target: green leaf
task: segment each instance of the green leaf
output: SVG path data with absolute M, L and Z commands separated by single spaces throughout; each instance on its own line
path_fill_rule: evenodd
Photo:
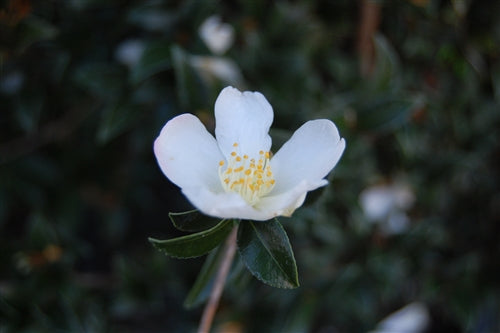
M 104 144 L 135 125 L 143 109 L 138 106 L 130 103 L 122 103 L 124 104 L 111 105 L 103 110 L 101 121 L 97 133 L 97 141 Z
M 214 281 L 224 255 L 226 247 L 224 246 L 219 246 L 214 251 L 210 252 L 206 259 L 200 272 L 184 303 L 184 306 L 189 309 L 196 307 L 207 300 L 212 290 Z M 245 266 L 239 258 L 235 257 L 229 274 L 226 281 L 226 286 L 233 285 L 231 286 L 237 289 L 245 289 L 251 278 Z
M 309 294 L 305 294 L 298 297 L 294 302 L 295 305 L 287 315 L 284 326 L 280 327 L 280 331 L 287 332 L 308 332 L 312 331 L 312 326 L 316 316 L 319 300 L 318 296 Z
M 19 43 L 22 50 L 26 49 L 27 47 L 36 42 L 44 40 L 48 40 L 52 39 L 58 35 L 59 31 L 56 26 L 45 20 L 34 16 L 30 16 L 21 22 L 20 27 Z
M 271 286 L 281 288 L 295 288 L 299 286 L 298 276 L 296 264 L 292 249 L 289 240 L 285 231 L 277 219 L 264 222 L 259 222 L 243 221 L 239 226 L 237 243 L 240 254 L 247 267 L 256 278 Z
M 205 231 L 177 238 L 166 240 L 160 240 L 149 238 L 149 241 L 159 250 L 170 256 L 178 258 L 189 258 L 201 256 L 207 253 L 219 245 L 227 236 L 233 227 L 232 220 L 223 220 L 214 227 Z
M 102 63 L 93 63 L 80 66 L 74 74 L 74 81 L 81 87 L 85 89 L 89 92 L 97 96 L 110 99 L 115 98 L 120 94 L 124 86 L 125 80 L 125 71 L 121 66 Z
M 182 231 L 191 232 L 195 232 L 205 230 L 211 228 L 219 223 L 219 219 L 207 216 L 201 213 L 197 209 L 178 213 L 169 213 L 169 217 L 173 224 L 176 228 Z
M 23 91 L 23 92 L 19 101 L 18 106 L 15 110 L 14 115 L 20 127 L 27 133 L 32 133 L 38 129 L 40 117 L 42 113 L 42 109 L 45 101 L 45 95 L 36 90 Z
M 375 72 L 373 78 L 373 82 L 376 88 L 383 90 L 390 88 L 388 87 L 399 88 L 401 79 L 400 76 L 400 68 L 398 55 L 387 39 L 382 34 L 377 34 L 374 38 L 374 42 L 376 57 Z
M 198 74 L 190 65 L 190 59 L 191 55 L 175 44 L 171 49 L 171 56 L 172 66 L 176 80 L 176 91 L 178 95 L 180 106 L 185 109 L 197 109 L 201 107 L 206 107 L 206 102 L 208 97 L 206 89 Z
M 153 75 L 170 68 L 171 66 L 170 55 L 171 57 L 171 48 L 169 44 L 164 41 L 148 44 L 144 50 L 142 55 L 137 65 L 133 69 L 131 75 L 131 79 L 133 83 L 138 83 L 143 80 L 148 78 Z
M 497 64 L 493 66 L 492 70 L 490 72 L 493 89 L 494 95 L 496 99 L 497 102 L 500 102 L 500 64 L 497 63 Z
M 361 129 L 366 130 L 384 131 L 396 129 L 407 123 L 410 119 L 411 115 L 416 108 L 424 104 L 424 101 L 418 98 L 400 98 L 397 96 L 383 95 L 368 101 L 359 109 L 358 121 L 358 125 Z
M 146 30 L 151 31 L 160 31 L 166 34 L 176 22 L 176 16 L 175 12 L 167 11 L 162 8 L 164 6 L 158 1 L 148 1 L 140 5 L 131 8 L 127 16 L 127 22 L 137 25 Z
M 184 303 L 184 306 L 189 309 L 194 307 L 200 304 L 206 300 L 210 294 L 216 274 L 218 270 L 224 251 L 225 247 L 224 246 L 220 246 L 208 255 L 199 274 Z

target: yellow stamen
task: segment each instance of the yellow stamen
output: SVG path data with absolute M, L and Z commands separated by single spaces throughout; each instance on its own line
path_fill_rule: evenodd
M 246 201 L 251 205 L 256 204 L 259 200 L 273 189 L 275 182 L 270 164 L 271 152 L 260 150 L 256 156 L 254 151 L 253 156 L 259 158 L 250 158 L 251 154 L 240 154 L 236 149 L 230 153 L 230 157 L 226 160 L 219 161 L 219 172 L 222 185 L 226 192 L 236 192 Z M 232 146 L 239 149 L 239 145 L 236 141 Z

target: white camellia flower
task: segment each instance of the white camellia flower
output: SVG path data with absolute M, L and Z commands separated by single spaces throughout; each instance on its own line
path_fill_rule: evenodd
M 220 80 L 224 83 L 240 87 L 244 84 L 244 80 L 240 70 L 235 62 L 229 58 L 210 56 L 191 56 L 188 61 L 191 66 L 199 72 L 201 77 L 208 82 L 213 82 L 214 78 Z
M 400 182 L 394 184 L 388 185 L 378 185 L 370 187 L 362 191 L 359 198 L 360 204 L 365 216 L 369 222 L 379 224 L 382 232 L 388 235 L 399 234 L 404 232 L 410 225 L 410 220 L 405 212 L 414 204 L 415 197 L 410 187 L 404 183 Z
M 224 54 L 231 46 L 234 40 L 234 30 L 232 26 L 226 23 L 222 23 L 220 16 L 214 15 L 207 18 L 201 25 L 199 29 L 199 36 L 207 46 L 212 53 L 218 55 Z
M 398 332 L 411 333 L 420 333 L 424 332 L 430 323 L 431 319 L 428 309 L 424 304 L 417 302 L 413 302 L 391 314 L 379 323 L 374 331 L 369 332 L 372 333 L 394 333 Z
M 138 64 L 144 52 L 145 48 L 145 44 L 141 40 L 135 39 L 129 39 L 119 44 L 115 52 L 115 57 L 117 61 L 131 68 Z
M 232 87 L 225 87 L 215 101 L 215 117 L 216 121 L 215 138 L 209 133 L 199 119 L 191 114 L 182 114 L 167 122 L 154 144 L 154 150 L 159 166 L 168 179 L 181 188 L 183 193 L 196 208 L 208 215 L 221 218 L 233 218 L 263 221 L 278 216 L 289 216 L 304 203 L 307 192 L 326 185 L 328 181 L 324 179 L 340 159 L 345 147 L 345 140 L 340 138 L 339 133 L 333 122 L 325 119 L 309 121 L 302 125 L 274 156 L 270 153 L 271 139 L 268 134 L 273 118 L 273 109 L 264 96 L 258 92 L 242 92 Z

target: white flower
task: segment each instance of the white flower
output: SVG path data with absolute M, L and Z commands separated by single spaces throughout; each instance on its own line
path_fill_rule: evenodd
M 369 222 L 377 223 L 381 226 L 381 231 L 389 235 L 402 233 L 408 228 L 410 221 L 405 211 L 413 205 L 415 199 L 413 193 L 409 187 L 402 183 L 397 183 L 392 185 L 379 185 L 370 187 L 364 190 L 360 195 L 359 201 L 365 216 Z
M 378 324 L 376 329 L 370 333 L 393 333 L 397 332 L 412 333 L 420 333 L 425 331 L 430 322 L 430 316 L 427 308 L 424 304 L 417 302 L 409 304 L 388 316 Z
M 328 184 L 325 178 L 339 160 L 345 148 L 345 140 L 341 139 L 334 123 L 325 119 L 309 121 L 302 125 L 273 157 L 270 151 L 271 139 L 268 132 L 273 119 L 273 111 L 271 106 L 260 92 L 242 92 L 232 87 L 225 87 L 217 98 L 215 105 L 215 117 L 216 121 L 215 138 L 209 133 L 197 117 L 191 114 L 182 114 L 167 122 L 154 144 L 154 151 L 160 167 L 169 180 L 181 188 L 183 193 L 195 207 L 205 214 L 221 218 L 234 218 L 264 221 L 277 216 L 289 216 L 304 202 L 307 192 Z
M 219 16 L 214 15 L 207 18 L 202 24 L 199 29 L 199 33 L 200 37 L 207 46 L 212 53 L 215 54 L 220 55 L 226 52 L 231 46 L 233 42 L 234 38 L 234 30 L 232 26 L 228 24 L 222 23 Z
M 131 68 L 135 66 L 140 60 L 144 52 L 145 47 L 144 43 L 140 40 L 134 39 L 129 39 L 119 44 L 115 52 L 115 56 L 117 61 Z
M 196 69 L 204 80 L 211 82 L 215 79 L 217 79 L 227 84 L 238 86 L 242 86 L 244 81 L 240 70 L 234 61 L 230 59 L 222 57 L 206 56 L 192 56 L 188 59 L 191 66 Z

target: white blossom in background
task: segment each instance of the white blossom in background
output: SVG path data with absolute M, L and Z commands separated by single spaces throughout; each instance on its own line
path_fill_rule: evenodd
M 200 37 L 212 53 L 216 55 L 221 55 L 225 53 L 232 45 L 234 40 L 234 28 L 230 25 L 226 23 L 222 23 L 220 17 L 216 15 L 214 15 L 207 18 L 201 25 L 199 29 L 199 35 Z
M 326 185 L 328 181 L 324 179 L 337 163 L 345 149 L 345 140 L 341 139 L 334 123 L 329 120 L 323 119 L 309 121 L 302 125 L 284 145 L 273 155 L 270 150 L 271 146 L 271 138 L 268 133 L 273 119 L 273 109 L 264 96 L 258 92 L 242 92 L 232 87 L 225 87 L 217 98 L 215 105 L 215 117 L 216 123 L 215 138 L 209 133 L 199 119 L 191 114 L 182 114 L 168 121 L 161 131 L 154 143 L 154 150 L 159 166 L 168 179 L 181 188 L 182 192 L 194 206 L 207 215 L 222 218 L 236 218 L 263 221 L 278 216 L 289 216 L 304 203 L 307 192 Z
M 224 53 L 232 46 L 234 39 L 234 29 L 228 24 L 222 23 L 219 16 L 214 15 L 207 18 L 202 24 L 199 29 L 199 35 L 214 56 L 205 56 L 195 55 L 189 56 L 188 61 L 189 65 L 195 70 L 205 82 L 211 85 L 220 80 L 224 85 L 229 85 L 241 88 L 245 86 L 244 79 L 242 74 L 238 66 L 232 59 L 220 56 Z
M 408 186 L 401 183 L 396 183 L 389 185 L 378 185 L 367 188 L 361 193 L 359 198 L 360 204 L 366 218 L 370 222 L 379 224 L 381 231 L 388 235 L 397 234 L 401 233 L 407 230 L 410 224 L 410 220 L 406 214 L 406 212 L 413 204 L 415 200 L 414 194 Z
M 391 314 L 379 323 L 374 331 L 369 332 L 371 333 L 424 333 L 431 321 L 430 315 L 427 308 L 424 304 L 417 302 L 409 304 L 397 311 Z
M 118 45 L 115 51 L 115 57 L 118 62 L 123 64 L 131 68 L 135 66 L 140 60 L 143 54 L 145 47 L 144 43 L 140 40 L 136 39 L 130 39 L 124 41 Z
M 228 85 L 240 87 L 244 85 L 244 80 L 241 71 L 235 62 L 229 58 L 209 56 L 190 56 L 189 61 L 190 65 L 199 73 L 202 78 L 208 82 L 212 82 L 216 79 Z

